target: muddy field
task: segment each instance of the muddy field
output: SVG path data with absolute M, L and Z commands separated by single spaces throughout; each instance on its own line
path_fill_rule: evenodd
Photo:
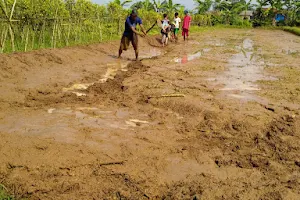
M 156 37 L 141 39 L 140 52 L 142 60 L 137 62 L 131 60 L 134 56 L 133 50 L 128 51 L 121 60 L 116 59 L 119 42 L 51 50 L 45 50 L 7 55 L 0 55 L 0 105 L 0 183 L 6 186 L 8 190 L 18 198 L 39 199 L 243 199 L 279 200 L 284 199 L 300 199 L 300 38 L 291 34 L 275 30 L 231 29 L 212 29 L 193 35 L 189 41 L 171 45 L 166 48 L 161 48 Z

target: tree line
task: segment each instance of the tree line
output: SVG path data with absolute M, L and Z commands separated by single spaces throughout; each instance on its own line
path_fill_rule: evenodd
M 176 11 L 183 17 L 185 8 L 183 5 L 175 3 L 173 0 L 146 0 L 135 2 L 128 0 L 113 0 L 106 5 L 98 5 L 89 0 L 0 0 L 0 52 L 28 51 L 33 49 L 46 48 L 50 47 L 54 48 L 78 44 L 83 44 L 97 42 L 119 38 L 122 33 L 124 26 L 124 20 L 130 11 L 130 9 L 137 9 L 144 22 L 145 27 L 150 27 L 156 19 L 161 18 L 162 13 L 168 13 L 172 18 Z M 210 26 L 222 24 L 241 26 L 252 26 L 252 23 L 263 26 L 272 24 L 272 21 L 276 13 L 282 13 L 287 16 L 286 25 L 294 26 L 300 24 L 300 0 L 257 0 L 255 4 L 250 1 L 242 0 L 194 0 L 195 6 L 190 12 L 193 18 L 193 25 L 206 26 Z M 255 15 L 252 21 L 243 19 L 239 14 L 243 11 L 254 11 Z

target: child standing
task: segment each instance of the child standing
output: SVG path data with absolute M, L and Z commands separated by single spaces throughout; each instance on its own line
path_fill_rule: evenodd
M 178 35 L 180 27 L 181 19 L 177 16 L 179 15 L 176 11 L 175 15 L 174 24 L 175 25 L 174 32 L 174 36 L 177 41 L 178 39 Z
M 184 38 L 184 40 L 188 39 L 189 35 L 189 30 L 191 22 L 191 20 L 192 20 L 190 15 L 189 15 L 188 11 L 184 11 L 185 15 L 183 22 L 183 28 L 182 26 L 183 31 L 182 29 L 182 34 Z
M 164 19 L 162 21 L 162 28 L 161 32 L 162 36 L 162 43 L 163 47 L 168 44 L 169 35 L 170 29 L 170 25 L 167 14 L 165 14 L 163 15 Z

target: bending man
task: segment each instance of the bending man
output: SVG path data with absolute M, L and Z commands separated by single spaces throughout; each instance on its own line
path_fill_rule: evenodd
M 138 35 L 144 36 L 147 34 L 142 24 L 142 20 L 137 16 L 137 13 L 134 9 L 126 20 L 125 23 L 125 30 L 122 37 L 119 52 L 119 58 L 121 57 L 123 50 L 127 50 L 131 42 L 133 47 L 135 51 L 136 59 L 138 60 L 139 51 L 138 50 Z M 143 33 L 139 33 L 136 29 L 136 27 L 138 24 L 141 28 Z

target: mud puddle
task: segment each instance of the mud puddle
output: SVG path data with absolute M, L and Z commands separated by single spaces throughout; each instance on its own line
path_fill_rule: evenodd
M 75 109 L 71 108 L 60 109 L 52 108 L 48 109 L 48 114 L 66 116 L 70 117 L 71 116 L 80 122 L 80 123 L 89 127 L 108 129 L 120 129 L 124 130 L 129 129 L 135 127 L 143 127 L 148 126 L 152 124 L 147 120 L 147 116 L 142 114 L 136 114 L 131 111 L 127 109 L 113 109 L 109 110 L 102 108 L 102 109 L 94 107 L 80 107 Z
M 247 38 L 243 41 L 242 45 L 237 47 L 240 51 L 240 52 L 232 56 L 228 61 L 228 70 L 223 74 L 219 76 L 213 81 L 224 86 L 218 90 L 223 91 L 223 95 L 230 97 L 248 101 L 251 100 L 258 101 L 262 101 L 262 99 L 255 95 L 255 91 L 262 90 L 256 82 L 260 80 L 276 80 L 276 78 L 264 75 L 264 70 L 265 62 L 259 57 L 254 53 L 253 42 L 252 40 Z M 207 80 L 211 81 L 214 79 L 209 79 Z
M 204 48 L 206 49 L 203 49 L 193 54 L 187 54 L 180 58 L 176 58 L 175 57 L 174 62 L 182 64 L 185 64 L 189 62 L 199 58 L 205 53 L 209 52 L 212 49 L 208 48 Z
M 151 121 L 147 115 L 142 113 L 137 113 L 126 108 L 117 108 L 111 109 L 104 107 L 82 107 L 50 108 L 46 110 L 27 110 L 23 112 L 11 113 L 12 115 L 1 121 L 0 132 L 11 134 L 21 132 L 25 135 L 52 138 L 59 142 L 68 143 L 80 143 L 81 142 L 82 135 L 91 133 L 97 136 L 94 137 L 103 138 L 110 137 L 112 133 L 120 132 L 128 134 L 134 129 L 145 128 L 157 125 L 157 122 Z M 130 131 L 125 133 L 124 130 Z
M 149 51 L 143 52 L 142 53 L 139 57 L 141 58 L 139 59 L 149 59 L 157 57 L 162 55 L 162 52 L 159 50 L 155 48 L 150 48 Z

